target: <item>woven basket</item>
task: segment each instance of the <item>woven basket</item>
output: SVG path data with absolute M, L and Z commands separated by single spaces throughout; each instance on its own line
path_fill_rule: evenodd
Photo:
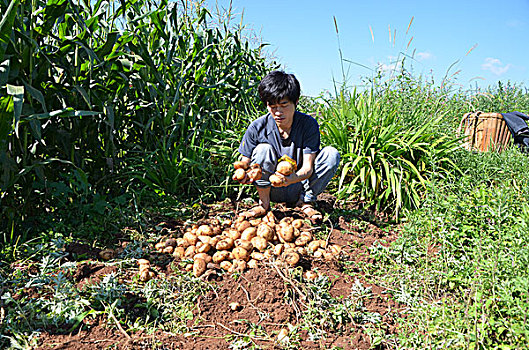
M 491 150 L 501 151 L 505 149 L 511 140 L 511 134 L 503 117 L 500 113 L 491 113 L 476 112 L 472 113 L 465 113 L 457 130 L 458 136 L 463 136 L 463 142 L 462 147 L 468 150 L 482 151 L 483 152 Z

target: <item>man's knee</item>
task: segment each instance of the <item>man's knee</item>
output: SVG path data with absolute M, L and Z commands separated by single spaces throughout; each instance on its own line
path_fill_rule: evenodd
M 252 156 L 255 156 L 264 154 L 268 155 L 269 154 L 273 154 L 274 152 L 273 148 L 270 144 L 266 143 L 261 143 L 256 146 L 252 153 Z
M 328 166 L 335 169 L 338 168 L 340 161 L 341 158 L 339 153 L 337 149 L 331 146 L 325 146 L 320 152 L 319 156 L 321 157 L 321 161 L 327 165 Z

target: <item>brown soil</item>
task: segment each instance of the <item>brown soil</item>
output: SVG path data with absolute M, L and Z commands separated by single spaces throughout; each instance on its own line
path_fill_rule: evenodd
M 277 341 L 279 330 L 302 324 L 307 305 L 305 297 L 308 292 L 304 284 L 296 283 L 296 277 L 289 274 L 288 270 L 270 264 L 256 269 L 248 270 L 236 276 L 222 273 L 203 276 L 214 288 L 199 298 L 193 314 L 194 319 L 187 324 L 190 332 L 183 334 L 172 334 L 160 331 L 155 334 L 127 331 L 117 325 L 117 320 L 99 316 L 90 320 L 86 319 L 79 328 L 72 333 L 64 334 L 64 330 L 49 330 L 40 334 L 38 349 L 228 349 L 232 341 L 246 337 L 249 342 L 248 348 L 253 344 L 256 348 L 269 349 L 284 349 Z M 368 282 L 369 278 L 364 275 L 362 265 L 375 262 L 369 256 L 368 247 L 377 241 L 385 245 L 395 240 L 398 234 L 392 229 L 381 229 L 380 218 L 370 214 L 368 221 L 360 216 L 366 212 L 344 208 L 336 208 L 333 196 L 325 195 L 320 197 L 319 208 L 330 214 L 332 219 L 324 224 L 333 227 L 328 242 L 343 246 L 344 255 L 340 262 L 304 257 L 299 264 L 303 270 L 313 270 L 329 278 L 331 284 L 330 295 L 335 298 L 351 298 L 354 286 L 360 284 L 372 292 L 361 298 L 361 312 L 377 314 L 382 321 L 374 328 L 383 330 L 386 338 L 397 333 L 396 319 L 399 314 L 399 306 L 382 287 Z M 325 338 L 311 340 L 306 329 L 296 328 L 289 335 L 296 344 L 295 348 L 312 349 L 328 349 L 334 347 L 346 349 L 372 349 L 371 338 L 365 330 L 369 323 L 354 319 L 346 323 L 335 325 L 333 329 L 326 329 Z M 71 257 L 82 256 L 91 259 L 80 263 L 71 277 L 80 290 L 98 281 L 105 275 L 117 271 L 118 267 L 103 264 L 97 257 L 100 250 L 77 242 L 65 248 Z M 184 222 L 164 217 L 155 217 L 152 224 L 161 235 L 182 235 Z M 203 206 L 203 216 L 197 220 L 229 215 L 247 208 L 225 202 L 211 206 Z M 154 269 L 159 273 L 157 279 L 174 272 L 171 257 L 159 255 Z M 276 217 L 288 216 L 301 217 L 302 213 L 294 209 L 277 205 L 273 210 Z M 141 314 L 141 310 L 134 309 L 138 296 L 130 295 L 127 311 L 132 314 Z M 362 222 L 362 230 L 352 222 Z M 238 303 L 236 307 L 230 309 L 230 303 Z M 134 271 L 124 273 L 132 278 Z M 379 348 L 388 348 L 388 344 L 383 343 Z M 130 279 L 126 277 L 123 283 L 130 283 Z M 260 332 L 251 332 L 257 328 Z

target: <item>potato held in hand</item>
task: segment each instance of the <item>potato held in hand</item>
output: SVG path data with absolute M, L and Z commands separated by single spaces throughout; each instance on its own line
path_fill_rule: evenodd
M 285 182 L 283 178 L 277 175 L 273 174 L 271 176 L 270 174 L 269 180 L 273 186 L 277 186 L 276 187 L 281 185 Z
M 261 179 L 262 175 L 262 170 L 260 165 L 258 164 L 252 164 L 247 172 L 247 175 L 252 182 L 256 181 Z
M 241 168 L 237 169 L 236 169 L 232 178 L 236 181 L 243 181 L 246 177 L 247 175 L 245 170 Z
M 276 168 L 276 171 L 286 176 L 290 175 L 291 174 L 295 171 L 294 165 L 291 163 L 287 161 L 282 161 L 280 162 L 279 162 Z
M 233 163 L 233 165 L 236 170 L 241 169 L 246 170 L 248 168 L 248 164 L 245 162 L 241 161 L 237 161 Z

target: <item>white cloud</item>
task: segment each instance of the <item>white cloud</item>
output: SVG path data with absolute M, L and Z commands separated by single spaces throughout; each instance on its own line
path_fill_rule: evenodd
M 508 20 L 506 24 L 507 24 L 508 27 L 513 28 L 522 28 L 525 26 L 525 22 L 521 20 L 517 19 L 510 19 L 512 20 Z
M 509 64 L 503 65 L 501 61 L 499 59 L 495 58 L 490 58 L 490 57 L 485 59 L 485 62 L 481 65 L 481 69 L 490 71 L 494 74 L 499 76 L 507 72 L 512 66 L 513 65 Z
M 418 53 L 417 54 L 417 59 L 418 61 L 422 61 L 434 58 L 434 55 L 432 53 L 428 52 L 420 52 Z
M 389 63 L 381 63 L 379 62 L 377 66 L 378 70 L 384 72 L 388 72 L 400 70 L 402 66 L 402 60 L 397 61 L 397 57 L 393 56 L 389 56 L 388 59 Z

